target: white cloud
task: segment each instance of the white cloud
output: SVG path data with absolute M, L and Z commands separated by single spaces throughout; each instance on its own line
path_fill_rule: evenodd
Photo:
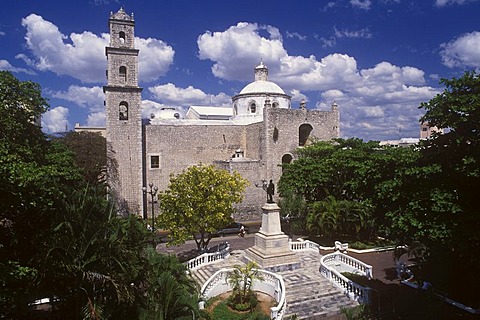
M 151 38 L 143 39 L 136 37 L 135 40 L 135 47 L 140 50 L 139 55 L 139 80 L 147 82 L 156 80 L 167 73 L 168 70 L 173 61 L 175 51 L 163 41 Z
M 362 38 L 367 39 L 372 38 L 372 33 L 370 32 L 368 28 L 366 28 L 358 30 L 339 30 L 335 27 L 335 32 L 334 34 L 336 38 Z
M 50 133 L 62 132 L 66 131 L 70 129 L 70 125 L 68 119 L 67 120 L 69 109 L 62 106 L 58 106 L 45 112 L 42 116 L 41 123 L 43 132 Z
M 202 90 L 194 88 L 190 86 L 186 88 L 179 88 L 171 83 L 163 85 L 156 85 L 158 86 L 147 88 L 159 102 L 169 105 L 179 105 L 183 106 L 198 105 L 225 106 L 229 106 L 231 103 L 231 97 L 223 93 L 217 95 L 205 94 Z
M 207 32 L 197 38 L 197 42 L 199 49 L 199 57 L 203 60 L 209 59 L 215 62 L 212 67 L 212 71 L 215 76 L 228 80 L 252 80 L 252 75 L 251 68 L 245 68 L 245 66 L 252 66 L 252 69 L 262 58 L 265 63 L 273 65 L 273 61 L 278 61 L 287 54 L 278 35 L 278 29 L 271 27 L 260 26 L 252 23 L 241 22 L 236 25 L 223 32 Z M 264 30 L 269 30 L 269 37 L 264 37 L 259 34 Z M 277 33 L 272 31 L 277 29 Z
M 208 32 L 200 36 L 197 41 L 201 59 L 209 59 L 213 61 L 212 73 L 220 79 L 231 79 L 249 81 L 253 80 L 252 68 L 258 64 L 260 55 L 269 69 L 270 80 L 276 82 L 287 92 L 292 93 L 295 102 L 310 93 L 317 93 L 321 100 L 317 102 L 311 102 L 309 106 L 328 110 L 335 100 L 341 109 L 341 121 L 342 135 L 361 137 L 365 139 L 380 139 L 398 136 L 398 128 L 402 128 L 402 134 L 414 137 L 418 137 L 418 120 L 422 112 L 418 107 L 420 103 L 431 99 L 439 90 L 426 85 L 425 74 L 422 70 L 409 66 L 397 66 L 385 61 L 370 68 L 359 69 L 355 58 L 346 54 L 335 53 L 319 58 L 312 55 L 308 57 L 289 55 L 280 40 L 261 35 L 261 29 L 257 24 L 240 23 L 222 32 Z M 342 36 L 354 36 L 353 30 L 342 34 Z M 368 37 L 366 28 L 362 35 Z M 264 55 L 263 52 L 271 52 L 271 55 Z M 355 36 L 361 36 L 361 31 Z M 181 98 L 177 93 L 176 98 Z
M 80 33 L 72 33 L 68 36 L 62 34 L 56 25 L 35 14 L 31 14 L 22 20 L 22 24 L 27 30 L 25 38 L 27 48 L 31 51 L 31 56 L 20 54 L 16 56 L 37 69 L 43 71 L 50 71 L 60 75 L 67 75 L 88 83 L 94 83 L 105 82 L 106 58 L 104 54 L 104 49 L 109 43 L 109 35 L 105 33 L 99 36 L 87 31 Z M 135 37 L 136 45 L 140 50 L 139 61 L 139 76 L 141 81 L 149 81 L 157 79 L 166 73 L 173 60 L 174 50 L 159 39 L 143 39 Z
M 286 31 L 286 37 L 289 38 L 297 38 L 298 40 L 305 41 L 307 38 L 307 36 L 302 35 L 297 32 L 292 32 Z
M 320 40 L 322 44 L 322 47 L 325 48 L 334 47 L 336 44 L 336 39 L 337 38 L 333 37 L 328 38 L 320 37 Z
M 294 89 L 293 88 L 290 92 L 292 102 L 300 102 L 301 100 L 305 100 L 307 103 L 309 99 L 308 98 L 305 94 L 301 93 L 300 90 Z M 292 104 L 293 106 L 293 103 Z
M 105 98 L 102 87 L 97 86 L 91 87 L 87 87 L 72 85 L 65 91 L 49 92 L 50 95 L 55 98 L 59 98 L 73 103 L 83 108 L 87 108 L 89 112 L 87 119 L 87 126 L 96 127 L 104 127 L 106 119 L 105 116 L 105 109 L 103 102 Z
M 336 89 L 332 89 L 330 90 L 324 91 L 321 95 L 324 100 L 331 101 L 335 101 L 345 96 L 345 94 L 340 90 Z
M 97 112 L 94 112 L 89 114 L 87 118 L 87 126 L 92 127 L 105 127 L 106 125 L 106 118 L 105 111 L 101 111 Z
M 62 34 L 56 25 L 35 14 L 31 14 L 22 20 L 22 24 L 27 30 L 25 38 L 28 48 L 33 55 L 26 63 L 32 63 L 35 68 L 42 71 L 51 71 L 59 75 L 68 75 L 86 82 L 102 82 L 105 76 L 106 60 L 103 54 L 105 46 L 108 42 L 106 33 L 99 37 L 90 32 L 84 32 L 81 34 L 73 33 L 68 37 Z
M 452 5 L 456 4 L 458 5 L 462 5 L 469 2 L 474 2 L 479 0 L 436 0 L 435 3 L 436 6 L 440 7 Z
M 443 64 L 451 68 L 456 67 L 460 67 L 464 66 L 477 68 L 480 67 L 480 32 L 475 31 L 470 33 L 465 34 L 447 43 L 442 44 L 441 47 L 442 48 L 441 53 Z
M 29 69 L 15 67 L 10 64 L 7 60 L 0 60 L 0 70 L 11 71 L 9 72 L 18 73 L 24 73 L 32 75 L 35 75 L 35 72 Z
M 372 4 L 370 0 L 350 0 L 350 4 L 354 7 L 364 10 L 369 10 Z
M 93 112 L 103 111 L 104 107 L 103 105 L 104 97 L 103 88 L 98 86 L 90 87 L 84 87 L 75 85 L 71 85 L 67 91 L 60 91 L 51 93 L 53 97 L 63 99 L 72 102 L 81 107 L 86 108 Z

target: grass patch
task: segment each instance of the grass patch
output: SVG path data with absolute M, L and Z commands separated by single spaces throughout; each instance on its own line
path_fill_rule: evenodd
M 380 238 L 373 241 L 356 241 L 349 243 L 349 248 L 357 249 L 358 250 L 371 249 L 381 247 L 396 245 L 395 242 L 391 241 L 387 239 Z
M 236 311 L 228 306 L 229 297 L 231 296 L 232 292 L 230 291 L 207 300 L 205 305 L 205 309 L 201 311 L 201 316 L 198 320 L 265 320 L 270 319 L 270 307 L 276 305 L 275 301 L 268 295 L 261 293 L 257 293 L 258 303 L 251 313 L 249 310 L 243 311 Z
M 212 319 L 233 320 L 269 320 L 270 318 L 269 316 L 264 314 L 257 310 L 251 313 L 247 311 L 248 312 L 239 312 L 231 310 L 227 305 L 226 302 L 219 302 L 213 309 L 211 313 Z

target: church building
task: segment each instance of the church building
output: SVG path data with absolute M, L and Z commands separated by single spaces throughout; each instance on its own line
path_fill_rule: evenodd
M 141 119 L 141 98 L 142 88 L 138 86 L 138 52 L 134 44 L 134 17 L 121 9 L 111 15 L 109 21 L 110 43 L 105 52 L 108 60 L 107 85 L 103 87 L 105 95 L 107 152 L 109 157 L 108 176 L 109 185 L 122 211 L 150 216 L 150 202 L 142 188 L 152 183 L 162 191 L 168 187 L 170 174 L 178 174 L 188 167 L 199 164 L 212 164 L 231 172 L 236 171 L 251 183 L 246 189 L 244 201 L 238 205 L 234 219 L 238 221 L 261 219 L 261 206 L 266 202 L 265 182 L 272 180 L 276 185 L 282 173 L 282 164 L 295 160 L 297 148 L 304 146 L 313 140 L 328 140 L 339 137 L 339 113 L 337 105 L 333 104 L 330 111 L 308 110 L 303 102 L 296 108 L 291 105 L 291 97 L 275 83 L 268 80 L 268 67 L 261 62 L 253 71 L 254 80 L 233 97 L 231 107 L 201 106 L 191 106 L 184 117 L 174 110 L 167 110 L 160 116 L 153 115 L 148 119 Z

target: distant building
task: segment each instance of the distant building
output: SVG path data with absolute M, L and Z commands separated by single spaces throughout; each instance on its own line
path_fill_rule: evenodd
M 432 134 L 435 133 L 443 133 L 444 131 L 444 130 L 434 126 L 432 127 L 428 124 L 430 123 L 424 122 L 426 123 L 421 123 L 420 128 L 420 139 L 427 139 L 431 138 Z
M 420 138 L 402 138 L 398 140 L 388 140 L 380 141 L 380 146 L 385 146 L 404 147 L 418 144 L 421 140 L 430 139 L 432 135 L 434 132 L 438 133 L 442 133 L 445 131 L 442 129 L 440 129 L 436 127 L 431 127 L 426 123 L 421 123 L 420 126 Z
M 290 163 L 296 156 L 295 150 L 315 140 L 329 140 L 339 137 L 339 109 L 334 103 L 330 111 L 308 110 L 304 106 L 294 110 L 291 105 L 291 97 L 276 84 L 268 80 L 268 68 L 261 62 L 254 70 L 255 80 L 233 97 L 231 107 L 201 106 L 191 106 L 184 118 L 173 109 L 165 111 L 169 116 L 150 115 L 150 119 L 141 119 L 141 89 L 138 85 L 138 51 L 134 45 L 134 18 L 121 9 L 109 18 L 110 44 L 105 50 L 108 61 L 107 84 L 104 88 L 106 111 L 106 134 L 108 155 L 116 165 L 108 167 L 108 181 L 121 209 L 140 214 L 150 212 L 148 199 L 141 189 L 152 182 L 162 190 L 168 187 L 170 174 L 177 174 L 188 167 L 199 163 L 214 164 L 231 172 L 236 171 L 251 183 L 246 189 L 244 201 L 237 208 L 236 220 L 260 219 L 262 206 L 267 198 L 262 188 L 264 181 L 272 180 L 277 183 L 281 175 L 283 163 Z
M 106 128 L 104 127 L 92 127 L 80 126 L 80 124 L 78 123 L 76 123 L 74 129 L 75 132 L 90 132 L 97 133 L 104 137 L 106 137 Z
M 379 144 L 381 146 L 387 146 L 400 147 L 404 147 L 418 144 L 420 140 L 419 138 L 402 138 L 398 140 L 388 140 L 380 141 Z

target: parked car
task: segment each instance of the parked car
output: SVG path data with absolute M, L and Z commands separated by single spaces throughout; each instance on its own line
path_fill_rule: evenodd
M 249 234 L 249 227 L 237 222 L 233 222 L 225 227 L 225 228 L 219 230 L 214 234 L 222 237 L 225 235 L 232 234 L 236 234 L 240 233 L 240 231 L 243 225 L 245 233 Z
M 226 250 L 228 247 L 229 249 L 229 243 L 225 241 L 226 242 L 222 242 L 214 246 L 210 247 L 206 250 L 207 253 L 211 253 L 220 252 Z

